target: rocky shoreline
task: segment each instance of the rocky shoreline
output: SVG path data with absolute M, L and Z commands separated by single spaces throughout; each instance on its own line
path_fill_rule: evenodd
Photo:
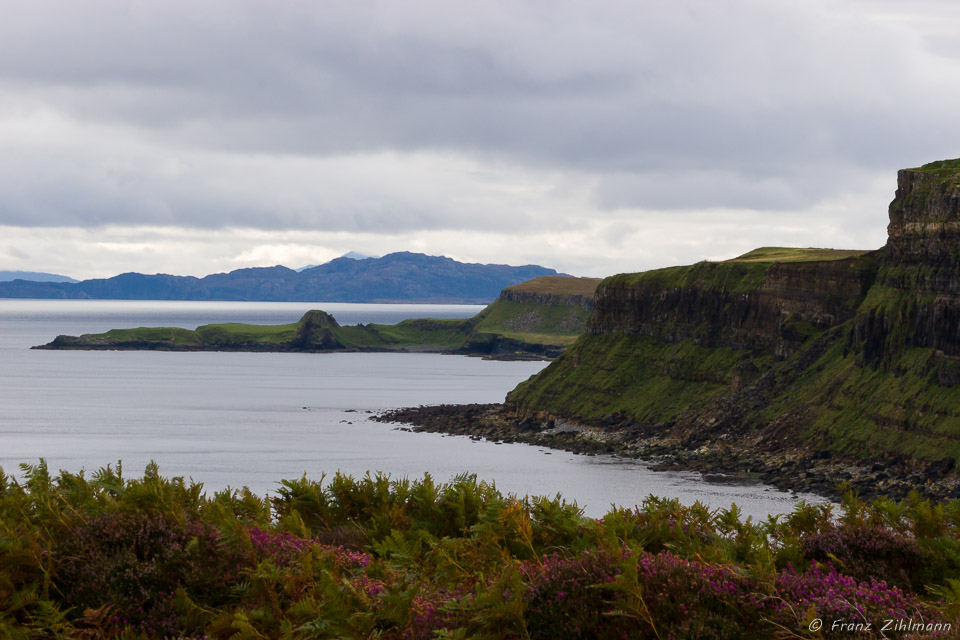
M 841 459 L 824 451 L 812 451 L 801 446 L 773 449 L 756 442 L 692 439 L 673 436 L 659 425 L 639 425 L 630 421 L 610 420 L 603 424 L 586 424 L 555 418 L 531 419 L 502 404 L 424 406 L 387 411 L 372 419 L 382 422 L 406 424 L 415 432 L 431 432 L 465 436 L 497 442 L 518 442 L 587 455 L 605 454 L 644 460 L 654 470 L 692 470 L 701 472 L 708 481 L 731 482 L 763 482 L 784 490 L 817 494 L 834 499 L 841 497 L 847 486 L 864 499 L 886 497 L 901 499 L 915 491 L 923 497 L 934 499 L 960 498 L 960 475 L 949 462 L 917 463 L 908 459 L 862 460 Z

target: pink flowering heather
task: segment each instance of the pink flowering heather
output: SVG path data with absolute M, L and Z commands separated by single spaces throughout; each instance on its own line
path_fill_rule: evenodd
M 590 550 L 571 557 L 562 557 L 556 554 L 544 557 L 540 564 L 527 563 L 522 571 L 528 581 L 524 597 L 527 606 L 525 616 L 527 627 L 533 637 L 571 638 L 589 637 L 598 638 L 620 638 L 625 630 L 625 620 L 603 615 L 614 607 L 608 602 L 616 596 L 613 592 L 599 588 L 614 581 L 618 573 L 617 564 L 619 558 L 600 550 Z
M 465 584 L 461 584 L 452 589 L 425 586 L 423 591 L 414 598 L 411 604 L 410 626 L 406 629 L 402 635 L 403 640 L 429 640 L 435 637 L 435 632 L 444 629 L 456 629 L 462 622 L 461 607 L 456 606 L 462 601 L 469 601 L 472 593 L 472 586 Z
M 782 572 L 777 579 L 776 594 L 792 607 L 800 616 L 811 607 L 815 607 L 816 616 L 825 622 L 823 633 L 830 635 L 834 620 L 849 623 L 870 623 L 873 629 L 880 629 L 886 620 L 941 621 L 940 616 L 933 610 L 922 604 L 913 596 L 883 581 L 870 580 L 861 582 L 852 577 L 841 574 L 832 566 L 815 565 L 806 571 L 799 573 L 790 568 Z M 834 630 L 838 636 L 848 632 Z M 899 637 L 894 631 L 887 637 Z
M 667 552 L 656 554 L 642 554 L 638 561 L 638 579 L 649 618 L 650 628 L 645 625 L 641 637 L 659 637 L 663 639 L 769 638 L 773 628 L 768 620 L 782 617 L 782 604 L 771 598 L 762 583 L 730 566 L 685 560 Z
M 257 557 L 272 560 L 277 566 L 288 566 L 299 556 L 302 551 L 311 545 L 312 541 L 287 532 L 266 530 L 252 525 L 247 530 L 251 545 Z
M 317 547 L 332 553 L 336 563 L 340 568 L 351 571 L 363 569 L 369 564 L 372 558 L 369 554 L 340 547 L 319 544 L 313 539 L 303 538 L 287 532 L 266 530 L 253 526 L 247 529 L 251 544 L 258 558 L 268 558 L 279 566 L 289 566 L 306 550 L 312 547 Z
M 807 558 L 820 562 L 831 562 L 836 565 L 838 570 L 859 580 L 882 580 L 906 590 L 922 587 L 919 573 L 923 566 L 923 552 L 915 539 L 878 526 L 843 526 L 830 529 L 807 538 L 804 545 Z

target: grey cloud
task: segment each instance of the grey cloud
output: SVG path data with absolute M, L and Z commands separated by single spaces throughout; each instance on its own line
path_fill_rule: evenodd
M 883 172 L 949 152 L 942 138 L 960 104 L 960 94 L 939 77 L 916 72 L 927 56 L 895 21 L 873 20 L 871 4 L 724 2 L 398 3 L 271 3 L 213 0 L 207 2 L 121 3 L 18 3 L 8 8 L 0 30 L 0 101 L 0 117 L 52 109 L 82 130 L 89 125 L 98 132 L 56 149 L 63 156 L 52 160 L 40 150 L 14 157 L 0 148 L 0 165 L 22 180 L 0 188 L 0 222 L 23 225 L 127 223 L 389 231 L 538 224 L 524 206 L 490 201 L 506 211 L 462 205 L 457 190 L 482 192 L 483 184 L 433 184 L 428 170 L 402 175 L 387 187 L 377 184 L 398 167 L 331 177 L 309 175 L 310 160 L 362 155 L 435 153 L 527 166 L 531 171 L 559 172 L 598 184 L 594 202 L 603 209 L 738 208 L 782 210 L 808 207 L 843 192 L 864 173 Z M 177 155 L 202 156 L 192 175 L 169 177 L 157 165 Z M 263 176 L 270 158 L 305 157 L 286 179 L 279 170 Z

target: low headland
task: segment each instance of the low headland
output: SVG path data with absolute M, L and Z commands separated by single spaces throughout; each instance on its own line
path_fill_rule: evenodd
M 439 352 L 507 359 L 540 359 L 556 357 L 582 333 L 593 304 L 593 292 L 600 279 L 558 276 L 542 276 L 521 284 L 505 288 L 497 299 L 474 317 L 467 319 L 411 319 L 393 325 L 375 324 L 341 326 L 332 315 L 320 310 L 309 311 L 296 323 L 269 326 L 231 323 L 204 325 L 194 330 L 169 327 L 115 329 L 99 334 L 86 334 L 78 337 L 61 335 L 48 344 L 33 347 L 40 349 L 208 351 L 336 352 L 357 351 Z

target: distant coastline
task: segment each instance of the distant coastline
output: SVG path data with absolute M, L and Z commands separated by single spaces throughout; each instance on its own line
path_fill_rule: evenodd
M 240 351 L 245 352 L 395 352 L 446 353 L 504 359 L 553 359 L 573 343 L 584 328 L 593 304 L 592 293 L 600 280 L 545 276 L 503 290 L 497 300 L 470 319 L 409 319 L 393 325 L 375 324 L 341 326 L 333 316 L 321 310 L 308 311 L 297 323 L 281 325 L 263 325 L 228 323 L 204 325 L 194 330 L 176 327 L 146 327 L 110 330 L 104 333 L 76 336 L 62 335 L 34 349 L 66 350 Z

